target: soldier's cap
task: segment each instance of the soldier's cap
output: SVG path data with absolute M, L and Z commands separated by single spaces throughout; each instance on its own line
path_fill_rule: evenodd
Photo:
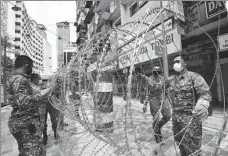
M 155 71 L 160 72 L 161 70 L 162 69 L 158 66 L 154 66 L 153 71 L 154 72 Z
M 186 62 L 190 61 L 189 60 L 189 58 L 188 54 L 184 53 L 179 53 L 175 55 L 174 58 L 175 61 L 175 58 L 180 57 Z
M 15 60 L 15 68 L 18 68 L 23 66 L 27 64 L 31 64 L 29 65 L 33 64 L 33 60 L 28 56 L 24 55 L 22 55 L 18 56 Z

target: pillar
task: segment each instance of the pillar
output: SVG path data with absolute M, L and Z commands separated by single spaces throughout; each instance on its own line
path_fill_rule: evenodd
M 98 92 L 97 96 L 94 96 L 95 112 L 95 130 L 99 132 L 106 133 L 104 132 L 109 133 L 114 131 L 113 112 L 113 88 L 112 77 L 111 72 L 107 71 L 103 71 L 105 72 L 102 72 L 100 77 L 98 83 L 95 82 L 94 93 Z

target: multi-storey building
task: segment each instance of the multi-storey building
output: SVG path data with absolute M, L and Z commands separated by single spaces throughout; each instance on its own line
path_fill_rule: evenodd
M 44 75 L 51 75 L 53 73 L 52 64 L 52 47 L 48 41 L 45 41 L 44 50 L 44 69 L 42 73 Z
M 7 33 L 7 28 L 8 14 L 8 2 L 6 1 L 1 1 L 1 36 L 5 36 Z
M 64 64 L 64 55 L 63 51 L 68 44 L 69 44 L 70 40 L 70 23 L 66 22 L 60 22 L 56 24 L 57 26 L 57 37 L 58 35 L 57 40 L 57 65 L 60 69 Z
M 33 71 L 37 73 L 39 73 L 43 72 L 44 68 L 44 55 L 45 49 L 44 45 L 47 40 L 46 28 L 41 24 L 39 24 L 34 20 L 29 17 L 27 10 L 23 1 L 17 1 L 16 0 L 15 5 L 18 9 L 9 15 L 13 15 L 15 16 L 10 16 L 11 20 L 9 20 L 9 24 L 8 25 L 10 29 L 9 33 L 10 37 L 14 37 L 15 51 L 20 55 L 28 55 L 34 62 L 34 66 Z
M 64 65 L 65 65 L 70 62 L 71 58 L 75 55 L 77 50 L 76 47 L 76 43 L 75 42 L 71 42 L 71 43 L 67 45 L 63 51 L 64 57 Z

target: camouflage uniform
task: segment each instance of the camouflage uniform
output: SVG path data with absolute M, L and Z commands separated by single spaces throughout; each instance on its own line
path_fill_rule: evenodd
M 169 106 L 167 103 L 163 102 L 163 104 L 161 104 L 162 98 L 162 92 L 163 88 L 164 78 L 160 75 L 158 75 L 157 79 L 156 77 L 152 75 L 153 76 L 149 77 L 147 81 L 149 84 L 147 88 L 147 93 L 146 97 L 145 102 L 149 101 L 151 114 L 153 117 L 153 127 L 155 131 L 155 133 L 161 134 L 160 129 L 160 128 L 170 120 L 171 116 L 171 114 Z M 160 109 L 163 117 L 160 120 L 160 115 L 159 111 Z
M 45 117 L 44 119 L 45 121 L 43 133 L 45 136 L 47 133 L 47 117 L 49 112 L 51 122 L 52 124 L 52 130 L 54 131 L 54 135 L 57 140 L 57 135 L 56 130 L 57 132 L 57 127 L 60 116 L 60 111 L 54 108 L 51 103 L 50 103 L 48 99 L 45 101 L 46 105 Z M 56 95 L 58 98 L 60 93 Z M 46 86 L 42 86 L 45 88 L 46 88 Z M 61 122 L 62 124 L 62 121 Z
M 46 103 L 47 99 L 41 99 L 43 100 L 39 100 L 37 103 L 37 104 L 39 107 L 40 116 L 41 126 L 41 130 L 43 131 L 45 127 L 45 120 L 46 122 L 45 117 L 46 111 L 47 101 Z M 40 86 L 36 85 L 31 83 L 31 86 L 33 90 L 33 93 L 34 95 L 40 92 L 41 88 Z
M 77 84 L 72 81 L 70 87 L 70 89 L 72 93 L 73 94 L 69 96 L 70 100 L 70 102 L 75 103 L 75 112 L 77 117 L 80 117 L 79 112 L 80 100 L 80 96 L 78 92 L 79 91 L 77 86 L 79 85 Z
M 36 103 L 40 100 L 40 93 L 33 94 L 32 88 L 29 81 L 28 76 L 26 75 L 14 74 L 7 83 L 7 91 L 9 103 L 12 107 L 13 109 L 11 113 L 11 115 L 8 122 L 8 126 L 11 133 L 17 141 L 18 145 L 19 153 L 20 156 L 45 156 L 46 154 L 42 141 L 42 132 L 40 128 L 41 124 L 40 119 L 39 107 Z
M 172 116 L 173 124 L 174 139 L 179 146 L 182 156 L 186 156 L 195 153 L 194 155 L 200 155 L 201 142 L 202 138 L 202 122 L 192 116 L 192 112 L 195 106 L 198 99 L 202 99 L 206 100 L 211 101 L 211 94 L 209 90 L 209 87 L 203 78 L 198 74 L 190 71 L 186 71 L 186 72 L 182 74 L 169 77 L 167 83 L 168 91 L 171 102 L 173 108 L 173 112 Z

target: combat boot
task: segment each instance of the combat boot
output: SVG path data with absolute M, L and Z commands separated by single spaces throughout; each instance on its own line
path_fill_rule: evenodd
M 156 133 L 154 135 L 156 143 L 158 143 L 162 142 L 162 138 L 161 129 L 159 125 L 155 125 L 156 123 L 155 121 L 153 124 L 154 133 Z
M 48 138 L 47 133 L 48 132 L 43 132 L 43 144 L 46 145 L 47 143 Z
M 54 133 L 54 137 L 57 141 L 59 139 L 59 135 L 57 133 L 55 129 Z

